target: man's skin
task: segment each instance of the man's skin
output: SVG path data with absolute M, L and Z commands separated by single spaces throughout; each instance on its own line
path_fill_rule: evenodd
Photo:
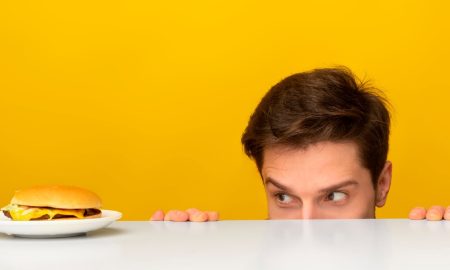
M 375 207 L 384 207 L 390 187 L 392 172 L 392 163 L 387 161 L 375 185 L 372 182 L 370 171 L 361 164 L 357 145 L 351 141 L 345 142 L 336 142 L 324 141 L 309 146 L 303 149 L 296 149 L 280 146 L 264 149 L 264 160 L 261 173 L 264 184 L 267 198 L 269 219 L 350 219 L 375 218 Z M 171 210 L 165 214 L 160 210 L 154 213 L 151 220 L 158 221 L 214 221 L 219 219 L 218 213 L 213 211 L 202 211 L 192 208 L 185 211 Z M 422 207 L 413 208 L 409 215 L 409 219 L 450 220 L 450 206 L 446 210 L 441 206 L 434 206 L 427 210 Z
M 266 149 L 264 155 L 264 161 L 262 169 L 262 176 L 265 184 L 268 206 L 269 219 L 334 219 L 375 218 L 375 207 L 383 207 L 390 187 L 392 167 L 391 163 L 387 162 L 379 178 L 376 191 L 372 183 L 370 171 L 362 166 L 359 160 L 358 148 L 356 144 L 352 142 L 335 143 L 331 142 L 323 142 L 308 146 L 306 149 L 290 149 L 282 146 Z

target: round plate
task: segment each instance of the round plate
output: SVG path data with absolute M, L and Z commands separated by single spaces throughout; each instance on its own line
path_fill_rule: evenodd
M 99 218 L 84 219 L 64 220 L 57 220 L 45 221 L 41 220 L 33 221 L 14 221 L 4 216 L 2 212 L 0 214 L 0 233 L 3 233 L 20 237 L 35 238 L 46 238 L 67 237 L 86 234 L 88 232 L 104 228 L 123 216 L 120 212 L 109 210 L 102 210 L 102 216 Z

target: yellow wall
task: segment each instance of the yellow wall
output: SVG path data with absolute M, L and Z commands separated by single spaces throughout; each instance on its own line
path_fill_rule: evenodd
M 395 109 L 390 158 L 394 164 L 393 185 L 388 203 L 379 213 L 379 217 L 406 217 L 409 208 L 415 205 L 448 204 L 450 185 L 450 128 L 447 120 L 450 115 L 449 48 L 450 38 L 449 3 L 444 1 L 293 1 L 229 1 L 113 1 L 3 1 L 0 6 L 0 204 L 7 204 L 15 189 L 39 183 L 63 183 L 84 186 L 100 193 L 106 208 L 123 211 L 125 219 L 147 219 L 155 209 L 195 207 L 219 210 L 225 219 L 263 219 L 266 213 L 263 189 L 254 165 L 242 152 L 240 137 L 252 111 L 269 87 L 287 75 L 316 67 L 347 65 L 360 76 L 372 79 L 375 85 L 385 90 Z

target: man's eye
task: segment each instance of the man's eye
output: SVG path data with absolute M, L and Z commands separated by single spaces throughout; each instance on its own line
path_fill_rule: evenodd
M 291 203 L 293 200 L 293 198 L 287 194 L 283 193 L 279 193 L 275 195 L 277 200 L 281 203 L 286 204 Z
M 330 201 L 338 202 L 343 200 L 348 196 L 345 193 L 341 192 L 333 192 L 329 194 L 328 194 L 326 199 Z

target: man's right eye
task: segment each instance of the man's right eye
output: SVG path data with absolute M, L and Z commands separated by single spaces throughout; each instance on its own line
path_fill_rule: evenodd
M 275 196 L 278 202 L 280 202 L 282 204 L 287 204 L 291 203 L 294 199 L 289 195 L 285 193 L 276 193 Z

